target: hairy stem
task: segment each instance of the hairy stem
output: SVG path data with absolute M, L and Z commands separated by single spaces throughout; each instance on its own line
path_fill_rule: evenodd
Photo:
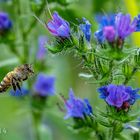
M 132 78 L 137 71 L 138 70 L 135 66 L 132 71 L 130 76 L 127 77 L 126 75 L 125 80 L 123 84 L 126 85 Z

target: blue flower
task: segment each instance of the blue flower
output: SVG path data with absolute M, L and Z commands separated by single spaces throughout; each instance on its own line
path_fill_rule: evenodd
M 18 97 L 19 96 L 23 96 L 29 94 L 29 90 L 25 89 L 27 88 L 21 87 L 21 92 L 18 88 L 16 91 L 12 90 L 10 90 L 10 95 L 13 96 L 17 96 Z
M 109 94 L 107 91 L 107 86 L 103 86 L 99 88 L 98 87 L 98 91 L 100 94 L 100 98 L 105 100 L 106 98 Z
M 12 21 L 10 19 L 8 14 L 4 12 L 0 12 L 0 33 L 4 33 L 3 32 L 8 30 L 11 29 L 12 25 Z
M 105 38 L 103 34 L 103 30 L 99 30 L 95 32 L 94 35 L 95 39 L 99 42 L 98 43 L 102 44 L 104 42 Z
M 65 101 L 65 105 L 67 112 L 66 117 L 65 115 L 65 119 L 68 119 L 70 117 L 83 118 L 85 113 L 85 115 L 90 115 L 92 112 L 92 108 L 90 104 L 89 103 L 88 99 L 83 100 L 79 98 L 77 98 L 75 97 L 73 92 L 71 88 L 69 92 L 69 99 Z
M 118 108 L 125 108 L 123 109 L 129 108 L 129 106 L 134 104 L 137 99 L 140 99 L 140 94 L 139 96 L 138 92 L 140 89 L 133 89 L 129 86 L 121 85 L 117 85 L 111 84 L 109 85 L 100 87 L 98 90 L 98 91 L 100 94 L 100 98 L 104 99 L 109 105 L 114 106 Z
M 132 89 L 132 87 L 128 86 L 125 88 L 126 92 L 128 92 L 130 96 L 129 102 L 131 106 L 132 105 L 135 103 L 136 99 L 140 99 L 140 95 L 138 94 L 136 93 L 138 93 L 140 89 L 139 88 L 135 89 Z
M 115 24 L 115 16 L 117 15 L 113 14 L 111 14 L 107 16 L 101 16 L 101 15 L 96 18 L 96 20 L 99 24 L 99 28 L 102 29 L 107 26 L 114 26 Z
M 49 76 L 45 74 L 40 73 L 37 77 L 36 81 L 34 85 L 34 91 L 40 95 L 41 96 L 48 96 L 56 94 L 55 93 L 55 86 L 54 88 L 55 84 L 54 86 L 55 82 L 55 77 L 51 76 Z
M 48 39 L 46 36 L 40 36 L 38 40 L 38 48 L 37 55 L 37 59 L 41 60 L 44 59 L 45 55 L 47 51 L 47 48 L 45 48 L 45 45 Z
M 84 100 L 85 106 L 84 113 L 88 115 L 90 115 L 92 112 L 93 114 L 92 107 L 90 104 L 88 99 L 86 97 Z
M 130 35 L 137 30 L 138 30 L 139 24 L 138 20 L 139 16 L 138 18 L 134 18 L 132 22 L 131 23 L 131 18 L 129 14 L 125 14 L 127 15 L 121 13 L 117 13 L 119 14 L 108 16 L 103 16 L 103 17 L 98 19 L 99 24 L 99 28 L 95 33 L 95 38 L 96 38 L 98 42 L 102 44 L 105 39 L 109 42 L 113 42 L 116 41 L 116 38 L 120 40 L 120 39 L 123 40 L 128 36 Z M 120 45 L 122 45 L 121 43 Z
M 137 22 L 135 31 L 138 32 L 136 31 L 140 31 L 140 13 L 137 18 Z
M 101 44 L 105 41 L 104 31 L 104 27 L 111 26 L 113 26 L 114 28 L 115 22 L 115 15 L 113 14 L 114 15 L 107 16 L 103 16 L 101 17 L 100 15 L 100 18 L 97 18 L 97 22 L 99 22 L 99 28 L 94 34 L 95 39 Z
M 47 23 L 47 27 L 50 33 L 55 36 L 60 37 L 65 37 L 63 38 L 67 37 L 67 39 L 70 35 L 70 27 L 69 23 L 59 16 L 57 12 L 54 12 L 52 17 L 53 19 Z
M 85 23 L 79 25 L 80 29 L 81 31 L 82 29 L 82 33 L 83 32 L 85 37 L 88 42 L 90 42 L 91 36 L 91 25 L 89 21 L 85 18 L 83 18 L 83 22 Z

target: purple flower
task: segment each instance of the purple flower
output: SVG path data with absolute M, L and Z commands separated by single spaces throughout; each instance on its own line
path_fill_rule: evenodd
M 54 12 L 52 18 L 52 20 L 47 23 L 47 27 L 50 33 L 55 36 L 67 38 L 70 36 L 70 27 L 69 23 L 59 16 L 57 12 Z
M 84 34 L 85 37 L 88 42 L 90 42 L 91 36 L 91 25 L 89 21 L 85 18 L 83 18 L 83 22 L 85 23 L 79 25 L 80 28 Z
M 85 113 L 85 115 L 90 115 L 92 112 L 92 108 L 90 104 L 89 103 L 88 99 L 81 100 L 83 99 L 77 98 L 75 97 L 72 89 L 70 89 L 69 94 L 69 99 L 65 101 L 65 105 L 67 112 L 66 117 L 65 115 L 65 119 L 68 119 L 70 117 L 83 118 Z
M 131 98 L 130 97 L 129 92 L 128 94 L 125 90 L 125 86 L 122 85 L 118 86 L 113 85 L 109 85 L 107 91 L 108 93 L 109 91 L 109 95 L 106 97 L 106 101 L 109 105 L 118 107 L 118 108 L 122 106 L 124 102 L 129 101 L 127 100 Z
M 11 29 L 12 25 L 12 21 L 9 19 L 9 15 L 8 14 L 4 12 L 0 12 L 0 33 L 4 33 L 3 32 L 8 30 Z
M 46 50 L 45 45 L 47 41 L 48 40 L 46 36 L 40 36 L 38 40 L 38 48 L 37 55 L 37 59 L 41 60 L 44 59 L 45 55 L 47 51 L 47 48 Z
M 18 88 L 16 91 L 12 90 L 10 90 L 10 95 L 13 96 L 17 96 L 18 97 L 19 96 L 23 96 L 28 94 L 29 92 L 29 90 L 23 87 L 21 87 L 21 92 Z
M 138 92 L 140 89 L 133 89 L 129 86 L 121 85 L 117 85 L 111 84 L 109 85 L 100 87 L 98 90 L 98 91 L 100 94 L 100 98 L 104 99 L 109 105 L 114 106 L 118 108 L 129 108 L 129 106 L 134 104 L 137 99 L 140 99 L 140 94 L 139 96 Z
M 131 34 L 136 30 L 137 20 L 135 17 L 134 19 L 131 23 L 131 18 L 129 14 L 123 15 L 125 14 L 119 13 L 116 15 L 115 22 L 116 31 L 118 36 L 119 37 L 122 39 L 123 39 Z
M 55 77 L 51 76 L 49 76 L 45 74 L 40 73 L 37 77 L 36 81 L 34 85 L 34 91 L 40 95 L 43 96 L 47 96 L 54 95 L 55 91 L 55 86 L 54 88 L 55 81 Z
M 104 26 L 103 32 L 104 36 L 108 42 L 113 42 L 115 39 L 115 30 L 113 26 L 106 26 L 105 28 Z
M 104 43 L 102 42 L 106 39 L 109 42 L 115 42 L 117 37 L 117 39 L 120 39 L 117 41 L 120 41 L 122 40 L 123 43 L 123 41 L 126 37 L 130 35 L 137 30 L 138 30 L 137 27 L 139 26 L 138 22 L 138 18 L 134 18 L 132 22 L 131 23 L 131 18 L 129 14 L 123 15 L 125 14 L 119 13 L 118 14 L 109 16 L 108 17 L 106 16 L 101 17 L 103 18 L 98 18 L 99 25 L 99 29 L 95 32 L 95 37 L 99 43 Z M 119 44 L 120 46 L 123 44 Z

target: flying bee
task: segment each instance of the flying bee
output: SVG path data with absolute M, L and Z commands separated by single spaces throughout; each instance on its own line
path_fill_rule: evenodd
M 17 87 L 21 92 L 20 84 L 18 83 L 22 83 L 20 82 L 27 80 L 29 76 L 31 76 L 34 72 L 31 64 L 24 64 L 15 68 L 14 69 L 14 70 L 8 73 L 7 74 L 3 79 L 0 84 L 0 92 L 4 92 L 11 86 L 12 86 L 14 91 L 16 91 Z

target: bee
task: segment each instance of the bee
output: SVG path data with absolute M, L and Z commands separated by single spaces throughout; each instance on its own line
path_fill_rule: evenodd
M 7 74 L 3 79 L 0 84 L 0 92 L 4 92 L 8 90 L 7 89 L 11 86 L 12 86 L 14 91 L 16 91 L 16 89 L 19 89 L 21 92 L 20 84 L 18 83 L 22 83 L 20 82 L 27 80 L 29 76 L 32 76 L 30 75 L 34 74 L 34 72 L 31 64 L 24 64 L 15 68 L 14 69 L 14 70 L 8 73 Z

